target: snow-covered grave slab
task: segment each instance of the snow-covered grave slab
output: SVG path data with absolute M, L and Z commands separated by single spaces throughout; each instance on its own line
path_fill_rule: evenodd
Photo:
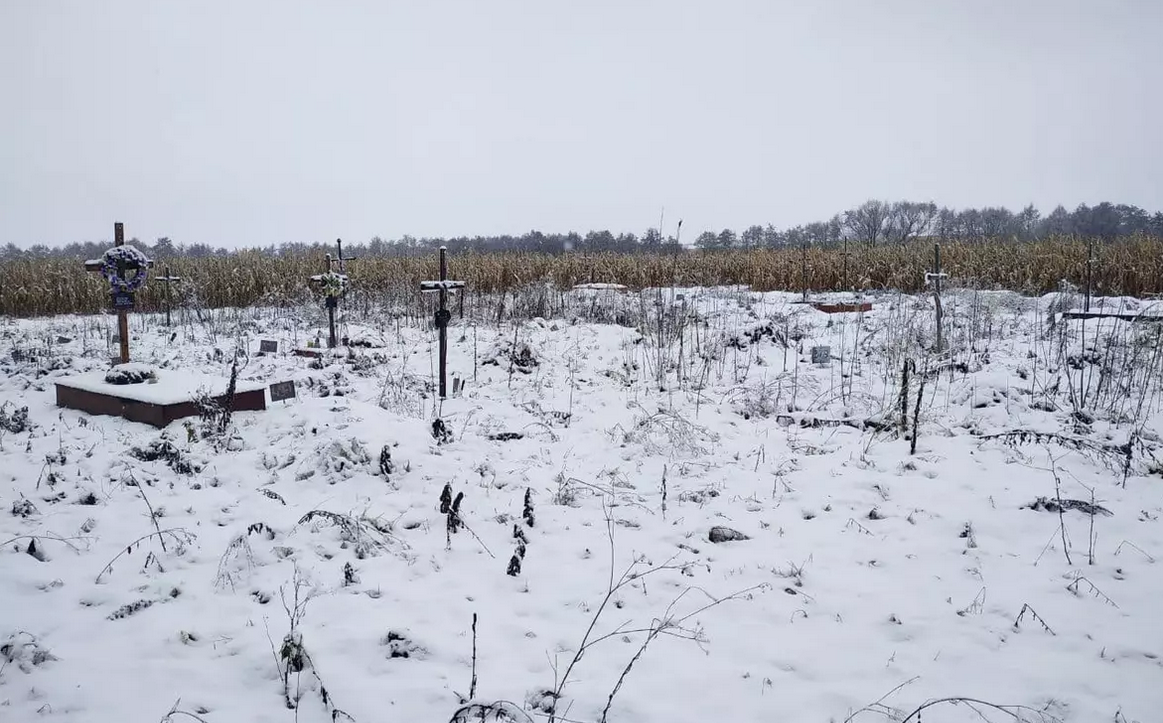
M 204 394 L 209 395 L 218 405 L 225 405 L 229 379 L 183 370 L 155 370 L 156 380 L 126 384 L 114 384 L 106 381 L 107 371 L 91 372 L 63 378 L 55 381 L 57 406 L 76 409 L 96 415 L 119 416 L 132 421 L 164 427 L 177 419 L 199 415 L 199 409 L 194 400 Z M 237 381 L 232 406 L 232 411 L 257 411 L 266 409 L 266 385 L 254 382 Z M 115 368 L 138 368 L 142 365 L 126 364 Z
M 1157 312 L 1147 311 L 1093 311 L 1073 310 L 1061 313 L 1062 318 L 1067 320 L 1112 319 L 1135 322 L 1146 322 L 1163 323 L 1163 315 Z
M 846 313 L 856 312 L 861 313 L 873 310 L 873 302 L 865 297 L 858 297 L 848 293 L 834 293 L 832 294 L 816 294 L 811 300 L 793 301 L 792 304 L 805 304 L 819 311 L 827 314 Z

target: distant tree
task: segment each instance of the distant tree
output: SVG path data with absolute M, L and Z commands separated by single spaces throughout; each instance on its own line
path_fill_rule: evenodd
M 1143 209 L 1133 205 L 1120 204 L 1115 207 L 1115 211 L 1119 218 L 1119 224 L 1118 235 L 1127 236 L 1139 233 L 1150 233 L 1151 216 Z
M 1119 236 L 1122 224 L 1122 218 L 1116 206 L 1109 202 L 1102 202 L 1093 208 L 1091 212 L 1091 235 L 1106 240 L 1111 240 Z
M 611 251 L 614 249 L 616 242 L 614 235 L 608 230 L 603 230 L 599 231 L 592 231 L 586 234 L 583 241 L 583 248 L 590 252 L 602 252 Z
M 631 254 L 636 253 L 639 249 L 639 242 L 636 234 L 632 233 L 623 233 L 619 234 L 615 241 L 615 249 L 620 253 Z
M 718 237 L 714 232 L 708 231 L 704 231 L 695 240 L 695 247 L 704 251 L 711 251 L 717 249 L 719 242 Z
M 854 239 L 873 245 L 883 237 L 889 215 L 890 208 L 887 203 L 875 200 L 870 200 L 856 208 L 845 212 L 843 216 L 844 227 Z
M 151 251 L 154 258 L 164 259 L 173 258 L 178 255 L 178 251 L 172 241 L 167 237 L 160 237 L 156 242 Z
M 1062 205 L 1058 205 L 1051 213 L 1044 218 L 1040 225 L 1040 230 L 1039 237 L 1069 235 L 1074 233 L 1074 222 L 1072 214 L 1068 211 Z
M 203 243 L 196 243 L 185 247 L 185 255 L 192 258 L 204 258 L 214 256 L 214 249 L 208 245 Z
M 1024 240 L 1030 240 L 1037 236 L 1039 227 L 1040 213 L 1033 204 L 1029 204 L 1016 216 L 1016 221 L 1019 231 L 1019 237 Z
M 368 253 L 375 256 L 384 256 L 387 250 L 387 245 L 382 238 L 378 236 L 374 236 L 368 243 Z
M 763 245 L 768 248 L 778 248 L 783 246 L 785 242 L 782 232 L 769 223 L 764 229 L 763 234 Z
M 959 225 L 957 219 L 957 213 L 953 210 L 943 206 L 938 212 L 933 225 L 933 233 L 943 240 L 957 238 L 959 235 Z
M 911 202 L 903 201 L 892 204 L 885 227 L 885 233 L 886 237 L 899 243 L 903 243 L 920 236 L 928 234 L 939 211 L 933 202 Z
M 832 243 L 837 243 L 844 238 L 844 232 L 843 219 L 841 214 L 835 214 L 828 222 L 828 234 L 829 238 Z
M 1013 213 L 1004 207 L 988 207 L 981 210 L 980 215 L 981 227 L 980 225 L 981 235 L 987 238 L 994 238 L 1014 234 L 1016 229 L 1015 217 Z
M 965 209 L 957 213 L 956 221 L 960 238 L 974 239 L 983 237 L 985 234 L 982 216 L 982 211 L 975 209 Z
M 738 240 L 734 231 L 727 229 L 723 229 L 718 236 L 718 248 L 725 250 L 736 248 L 738 244 Z
M 811 244 L 823 246 L 828 245 L 834 240 L 831 234 L 831 228 L 828 222 L 813 222 L 800 227 L 804 238 Z
M 520 242 L 521 250 L 531 252 L 550 252 L 553 250 L 549 241 L 543 233 L 533 229 L 522 236 Z
M 656 228 L 650 228 L 644 234 L 641 240 L 640 244 L 643 250 L 649 252 L 656 252 L 661 249 L 663 240 L 661 232 Z
M 759 248 L 764 245 L 764 229 L 758 225 L 752 225 L 745 230 L 741 237 L 742 247 L 749 250 Z
M 1149 225 L 1149 232 L 1154 235 L 1163 237 L 1163 212 L 1156 212 L 1151 218 Z

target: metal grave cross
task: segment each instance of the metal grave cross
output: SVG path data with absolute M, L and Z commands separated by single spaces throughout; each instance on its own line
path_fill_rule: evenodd
M 346 274 L 345 262 L 355 260 L 358 258 L 353 256 L 347 257 L 343 256 L 342 244 L 342 240 L 337 238 L 336 242 L 337 250 L 337 256 L 335 260 L 338 264 L 339 274 Z
M 171 311 L 172 307 L 171 292 L 172 285 L 182 281 L 181 277 L 172 276 L 170 272 L 170 268 L 167 264 L 164 268 L 165 275 L 161 277 L 155 277 L 155 280 L 165 284 L 166 327 L 171 326 Z
M 312 276 L 309 281 L 323 285 L 325 275 L 336 273 L 336 267 L 338 267 L 337 273 L 346 278 L 346 271 L 345 262 L 356 260 L 356 257 L 344 257 L 341 239 L 336 239 L 337 254 L 334 258 L 330 253 L 325 254 L 325 270 L 323 274 Z M 329 339 L 328 344 L 329 348 L 335 348 L 338 344 L 335 319 L 335 312 L 338 305 L 339 297 L 328 295 L 325 300 L 328 311 L 329 325 Z
M 111 302 L 118 315 L 118 328 L 121 363 L 129 363 L 129 351 L 128 312 L 134 308 L 135 302 L 133 292 L 111 290 Z M 140 265 L 133 263 L 129 263 L 119 259 L 117 263 L 117 275 L 124 280 L 128 271 L 140 271 Z M 124 227 L 122 222 L 114 222 L 114 247 L 120 247 L 124 245 Z M 84 264 L 86 271 L 100 273 L 103 263 L 101 259 L 86 260 Z M 155 263 L 147 258 L 146 268 L 152 268 Z
M 439 250 L 439 269 L 440 279 L 436 281 L 421 281 L 421 293 L 439 293 L 439 307 L 435 313 L 435 324 L 438 330 L 439 338 L 439 395 L 442 400 L 446 398 L 447 384 L 446 378 L 447 370 L 447 328 L 451 318 L 451 313 L 447 308 L 447 293 L 464 287 L 466 282 L 447 279 L 446 247 L 441 246 Z
M 948 276 L 941 271 L 941 263 L 940 244 L 934 244 L 934 271 L 925 273 L 924 278 L 926 285 L 932 284 L 934 292 L 936 319 L 936 342 L 935 347 L 937 352 L 941 352 L 943 348 L 943 312 L 941 300 L 942 280 Z

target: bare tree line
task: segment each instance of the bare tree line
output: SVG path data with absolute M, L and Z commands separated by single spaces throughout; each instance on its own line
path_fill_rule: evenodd
M 1003 207 L 952 209 L 929 202 L 871 200 L 826 220 L 780 229 L 772 225 L 753 225 L 738 233 L 731 229 L 703 232 L 694 239 L 693 248 L 703 251 L 811 246 L 836 246 L 846 241 L 869 245 L 898 244 L 924 237 L 965 240 L 1005 238 L 1026 241 L 1052 236 L 1078 236 L 1108 240 L 1141 234 L 1163 237 L 1163 212 L 1152 213 L 1133 205 L 1104 202 L 1092 207 L 1084 204 L 1070 212 L 1060 205 L 1045 217 L 1031 204 L 1016 213 Z M 390 241 L 377 236 L 365 242 L 345 238 L 345 247 L 352 255 L 379 256 L 423 255 L 445 245 L 453 253 L 479 252 L 590 253 L 679 253 L 691 247 L 676 231 L 668 236 L 655 227 L 641 234 L 600 230 L 587 232 L 549 233 L 534 230 L 520 235 L 463 236 L 449 238 L 404 236 Z M 0 261 L 45 258 L 98 258 L 110 245 L 109 238 L 54 247 L 40 244 L 23 249 L 11 243 L 0 250 Z M 151 244 L 135 238 L 129 241 L 157 259 L 226 256 L 237 252 L 205 243 L 180 244 L 165 236 Z M 334 239 L 309 243 L 295 242 L 244 249 L 272 255 L 321 254 L 334 249 Z

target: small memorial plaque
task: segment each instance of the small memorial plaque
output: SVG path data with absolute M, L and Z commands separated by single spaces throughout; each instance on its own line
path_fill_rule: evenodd
M 135 305 L 134 293 L 130 292 L 112 292 L 112 306 L 114 310 L 123 311 L 133 310 Z
M 260 340 L 260 353 L 266 354 L 267 353 L 278 353 L 278 342 L 274 340 Z
M 281 401 L 291 398 L 296 398 L 295 382 L 292 380 L 271 384 L 269 388 L 272 402 Z
M 821 365 L 830 363 L 831 359 L 831 350 L 830 346 L 813 346 L 811 349 L 811 359 L 813 364 L 819 364 Z

